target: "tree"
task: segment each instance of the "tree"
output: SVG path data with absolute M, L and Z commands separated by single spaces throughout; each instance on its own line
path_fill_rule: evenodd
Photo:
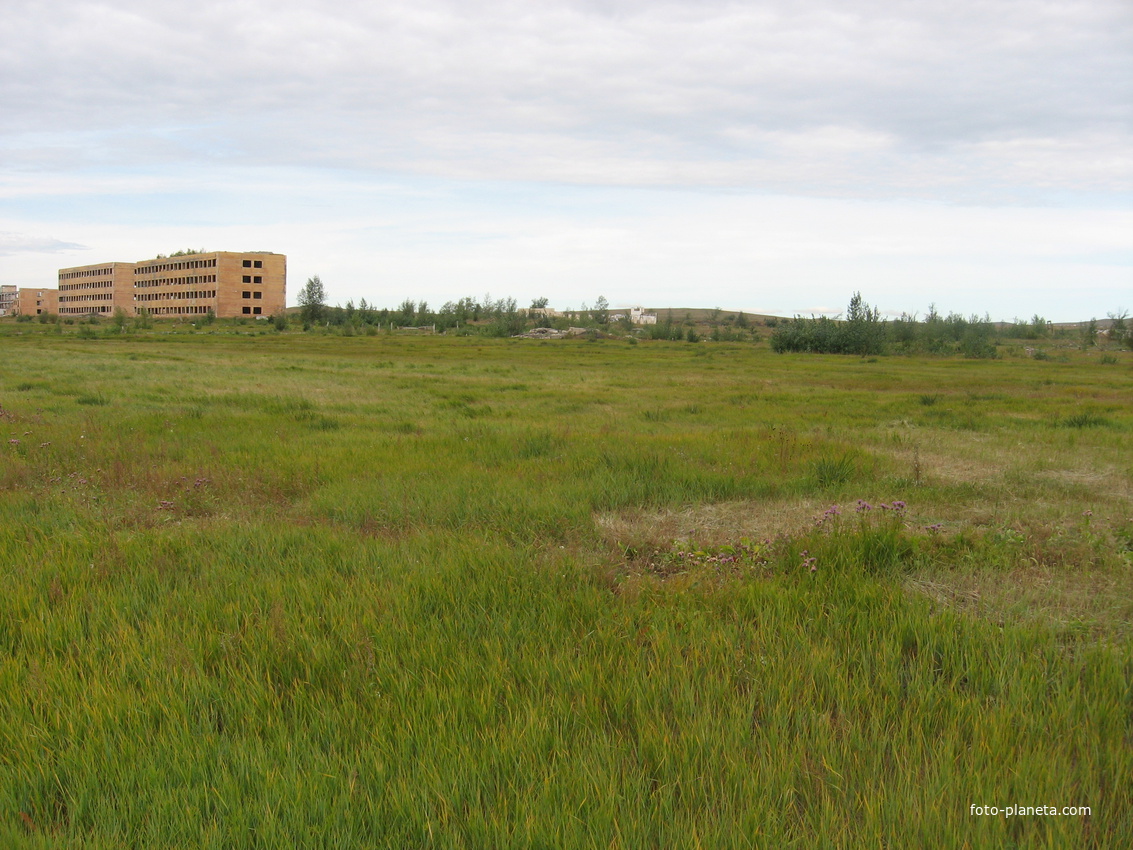
M 860 292 L 855 292 L 849 302 L 846 321 L 843 327 L 843 341 L 841 347 L 843 352 L 864 355 L 881 353 L 884 341 L 885 329 L 880 320 L 880 312 L 864 301 Z
M 1127 310 L 1122 309 L 1118 311 L 1108 313 L 1111 323 L 1107 336 L 1111 341 L 1120 342 L 1125 339 L 1127 332 L 1127 325 L 1126 320 L 1129 315 Z
M 324 285 L 319 276 L 315 275 L 308 279 L 303 287 L 298 292 L 298 302 L 302 310 L 302 318 L 305 324 L 319 321 L 323 316 L 325 311 L 326 293 Z
M 594 305 L 592 313 L 593 319 L 599 324 L 606 324 L 608 320 L 608 316 L 609 304 L 607 300 L 604 296 L 599 296 Z
M 549 299 L 545 297 L 540 297 L 532 300 L 530 309 L 535 310 L 545 310 L 549 304 Z
M 1084 327 L 1082 333 L 1082 343 L 1083 349 L 1096 345 L 1097 341 L 1097 322 L 1096 318 L 1092 318 Z
M 400 327 L 408 327 L 414 325 L 417 308 L 416 302 L 411 299 L 406 299 L 401 302 L 397 309 L 396 324 Z

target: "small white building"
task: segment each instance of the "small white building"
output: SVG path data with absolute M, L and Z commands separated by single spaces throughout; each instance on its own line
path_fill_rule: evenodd
M 633 324 L 642 325 L 650 325 L 658 323 L 656 314 L 647 313 L 642 306 L 616 307 L 609 317 L 610 322 L 615 322 L 623 319 L 628 315 Z

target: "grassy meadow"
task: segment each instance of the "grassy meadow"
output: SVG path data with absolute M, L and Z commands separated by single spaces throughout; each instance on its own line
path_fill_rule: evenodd
M 22 848 L 1133 847 L 1133 352 L 987 360 L 773 354 L 765 344 L 496 340 L 471 338 L 254 333 L 221 323 L 202 334 L 152 330 L 94 340 L 4 324 L 0 338 L 0 846 Z M 970 806 L 1090 806 L 1090 816 L 972 816 Z

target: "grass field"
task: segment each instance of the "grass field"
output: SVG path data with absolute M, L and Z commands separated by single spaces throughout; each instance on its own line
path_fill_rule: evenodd
M 772 354 L 762 345 L 249 334 L 233 328 L 88 339 L 5 325 L 0 332 L 0 839 L 3 847 L 525 847 L 1133 847 L 1133 354 L 983 361 Z M 973 817 L 970 806 L 1090 806 L 1089 816 Z

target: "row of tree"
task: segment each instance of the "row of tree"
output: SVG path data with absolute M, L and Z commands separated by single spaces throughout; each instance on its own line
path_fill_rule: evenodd
M 867 356 L 888 353 L 960 354 L 972 358 L 996 357 L 996 344 L 1004 338 L 1019 340 L 1045 340 L 1070 334 L 1037 314 L 1028 321 L 1018 320 L 1005 327 L 985 317 L 939 313 L 933 304 L 922 319 L 906 313 L 894 320 L 882 320 L 879 310 L 866 302 L 859 291 L 853 294 L 844 317 L 801 317 L 766 321 L 774 329 L 769 340 L 774 351 L 837 353 Z M 304 328 L 322 324 L 353 329 L 428 327 L 440 332 L 450 331 L 502 337 L 515 335 L 535 327 L 562 328 L 578 326 L 628 333 L 635 329 L 628 315 L 614 320 L 607 300 L 601 296 L 592 305 L 551 317 L 546 298 L 534 299 L 529 308 L 520 308 L 514 298 L 467 297 L 447 302 L 435 311 L 423 300 L 404 299 L 396 308 L 379 308 L 363 300 L 333 307 L 326 306 L 327 292 L 319 276 L 308 279 L 298 296 Z M 699 341 L 701 332 L 689 316 L 677 321 L 670 310 L 658 323 L 639 329 L 647 339 Z M 710 339 L 721 341 L 740 341 L 758 338 L 756 328 L 742 312 L 721 322 L 719 307 L 710 314 Z M 1106 340 L 1133 343 L 1133 335 L 1127 331 L 1127 312 L 1110 313 Z M 1091 345 L 1101 339 L 1096 321 L 1092 320 L 1079 331 L 1082 345 Z
M 850 301 L 845 318 L 799 317 L 777 323 L 770 341 L 774 351 L 812 352 L 875 355 L 890 352 L 944 354 L 957 353 L 970 358 L 995 358 L 997 344 L 1001 338 L 1035 340 L 1071 336 L 1076 331 L 1056 329 L 1050 322 L 1036 314 L 1028 323 L 1018 320 L 1005 328 L 992 321 L 990 316 L 940 315 L 933 304 L 923 319 L 906 314 L 895 320 L 883 321 L 878 310 L 865 302 L 857 291 Z M 1102 340 L 1133 344 L 1133 335 L 1128 333 L 1125 311 L 1109 314 L 1110 325 L 1104 335 L 1100 334 L 1097 321 L 1092 320 L 1077 331 L 1082 347 L 1090 347 Z

